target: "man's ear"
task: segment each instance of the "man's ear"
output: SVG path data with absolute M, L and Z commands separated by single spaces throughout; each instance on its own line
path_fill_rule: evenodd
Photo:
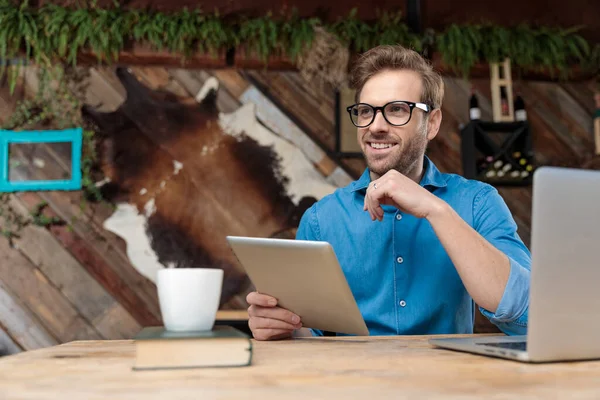
M 442 118 L 442 113 L 441 109 L 435 109 L 430 112 L 429 118 L 429 122 L 427 126 L 427 138 L 430 142 L 436 136 L 439 130 L 441 124 Z

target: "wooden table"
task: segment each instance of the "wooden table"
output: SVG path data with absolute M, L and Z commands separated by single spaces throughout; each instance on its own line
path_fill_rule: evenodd
M 299 339 L 275 342 L 255 342 L 253 363 L 251 367 L 233 368 L 133 372 L 134 344 L 130 341 L 90 341 L 76 342 L 15 355 L 0 359 L 0 399 L 161 399 L 257 399 L 261 400 L 291 398 L 314 399 L 380 398 L 389 399 L 451 399 L 516 398 L 521 399 L 600 398 L 600 361 L 532 365 L 433 348 L 427 342 L 427 337 L 363 338 L 332 338 Z

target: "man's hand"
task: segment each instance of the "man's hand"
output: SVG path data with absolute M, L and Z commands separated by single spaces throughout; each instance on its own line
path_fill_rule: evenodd
M 277 306 L 277 299 L 267 295 L 256 292 L 252 292 L 247 295 L 246 301 L 250 304 L 248 309 L 249 319 L 249 326 L 255 339 L 260 340 L 269 340 L 282 339 L 292 337 L 294 330 L 302 328 L 300 317 L 286 309 Z
M 381 221 L 384 215 L 381 205 L 391 205 L 418 218 L 427 218 L 433 213 L 443 208 L 444 202 L 414 181 L 395 170 L 390 170 L 378 179 L 373 181 L 369 186 L 366 193 L 363 210 L 368 211 L 372 220 L 377 220 Z

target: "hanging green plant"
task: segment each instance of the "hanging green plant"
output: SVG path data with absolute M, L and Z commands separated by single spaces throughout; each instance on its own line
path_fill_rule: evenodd
M 6 70 L 8 60 L 15 59 L 23 54 L 28 60 L 34 56 L 34 49 L 36 60 L 44 49 L 35 46 L 39 33 L 39 27 L 36 20 L 35 15 L 29 8 L 27 2 L 23 2 L 20 6 L 16 7 L 7 0 L 0 0 L 0 57 L 2 60 L 0 67 L 0 75 L 3 76 Z
M 194 47 L 200 52 L 207 52 L 214 56 L 216 56 L 219 51 L 229 48 L 234 41 L 235 34 L 232 27 L 224 23 L 223 19 L 216 13 L 205 16 L 201 21 L 201 24 L 198 26 L 195 45 Z
M 466 77 L 471 68 L 480 58 L 479 51 L 481 47 L 482 39 L 480 32 L 477 26 L 461 26 L 453 24 L 442 33 L 437 36 L 435 44 L 437 50 L 441 53 L 443 62 L 455 71 L 462 74 Z
M 298 57 L 312 45 L 315 35 L 315 27 L 320 26 L 320 20 L 317 18 L 303 18 L 299 17 L 298 13 L 294 10 L 289 18 L 284 19 L 280 27 L 279 38 L 281 42 L 281 46 L 282 50 L 286 50 L 286 53 L 294 63 L 298 58 Z
M 269 55 L 281 50 L 278 39 L 280 31 L 280 24 L 276 20 L 272 18 L 272 14 L 270 13 L 262 17 L 254 18 L 243 18 L 239 24 L 239 29 L 235 37 L 236 45 L 243 45 L 250 51 L 256 52 L 262 61 L 267 61 Z
M 399 44 L 416 51 L 421 52 L 423 48 L 423 40 L 417 35 L 412 32 L 408 26 L 403 21 L 401 12 L 392 13 L 387 11 L 381 12 L 376 12 L 377 18 L 373 25 L 371 34 L 373 39 L 368 45 L 368 48 L 374 47 L 378 45 L 392 45 Z
M 369 49 L 373 40 L 377 40 L 373 36 L 373 27 L 368 23 L 359 19 L 357 15 L 358 11 L 357 8 L 353 8 L 345 18 L 339 18 L 338 21 L 326 28 L 336 35 L 345 46 L 349 47 L 356 52 L 363 52 Z
M 479 58 L 488 62 L 501 62 L 508 56 L 511 54 L 511 42 L 512 38 L 511 31 L 505 27 L 496 26 L 489 24 L 484 24 L 476 27 L 477 32 L 471 33 L 478 36 Z
M 169 17 L 161 12 L 151 12 L 139 10 L 132 10 L 129 19 L 132 27 L 131 32 L 132 37 L 135 41 L 142 42 L 147 42 L 159 50 L 163 49 L 165 45 L 164 36 L 165 38 L 165 26 Z
M 497 62 L 509 56 L 514 66 L 526 70 L 548 71 L 552 76 L 557 72 L 564 78 L 568 78 L 570 65 L 585 65 L 590 55 L 590 47 L 586 40 L 578 34 L 579 27 L 564 29 L 544 27 L 534 29 L 524 23 L 513 29 L 486 24 L 474 25 L 458 25 L 454 24 L 436 37 L 436 48 L 442 55 L 443 62 L 467 78 L 472 67 L 478 62 Z
M 0 74 L 4 74 L 6 65 L 16 58 L 32 60 L 39 64 L 66 61 L 75 66 L 80 55 L 94 55 L 99 62 L 110 63 L 117 61 L 122 51 L 130 49 L 137 43 L 181 56 L 182 61 L 197 53 L 222 54 L 238 46 L 258 56 L 265 62 L 271 55 L 286 55 L 295 63 L 302 51 L 310 48 L 316 26 L 334 34 L 350 51 L 359 53 L 379 44 L 401 44 L 432 56 L 433 51 L 439 53 L 447 66 L 466 77 L 477 62 L 494 62 L 510 56 L 516 68 L 548 71 L 566 77 L 570 66 L 579 65 L 589 70 L 597 70 L 599 56 L 591 51 L 594 47 L 578 34 L 579 28 L 532 27 L 524 24 L 516 27 L 500 27 L 488 23 L 480 24 L 451 25 L 442 32 L 434 33 L 430 30 L 418 35 L 410 31 L 400 12 L 378 11 L 376 21 L 360 20 L 357 7 L 333 23 L 324 23 L 318 18 L 300 18 L 295 10 L 255 17 L 233 17 L 223 18 L 217 13 L 206 13 L 198 9 L 183 9 L 171 14 L 151 10 L 125 9 L 116 0 L 111 7 L 100 8 L 95 1 L 85 7 L 65 7 L 46 2 L 40 7 L 31 5 L 26 1 L 0 0 Z

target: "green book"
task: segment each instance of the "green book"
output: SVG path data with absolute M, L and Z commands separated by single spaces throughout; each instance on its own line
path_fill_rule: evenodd
M 216 326 L 210 331 L 200 331 L 178 332 L 168 331 L 162 327 L 146 327 L 134 337 L 136 352 L 134 370 L 188 368 L 231 367 L 247 366 L 251 364 L 252 354 L 252 343 L 248 335 L 230 326 Z

